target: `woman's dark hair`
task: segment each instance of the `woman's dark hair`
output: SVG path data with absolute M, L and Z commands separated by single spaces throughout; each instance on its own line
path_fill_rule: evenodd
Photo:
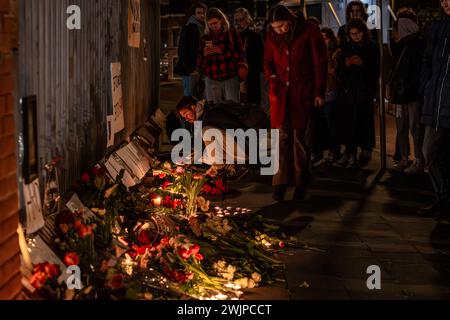
M 359 8 L 362 14 L 361 16 L 362 20 L 366 21 L 368 20 L 368 16 L 366 8 L 363 2 L 359 1 L 353 1 L 349 3 L 346 8 L 346 19 L 348 23 L 351 19 L 351 15 L 352 9 L 354 6 L 360 7 Z
M 273 9 L 269 17 L 269 22 L 271 23 L 281 21 L 288 21 L 293 22 L 296 20 L 296 16 L 286 7 L 283 5 L 278 5 L 273 8 Z
M 325 34 L 326 36 L 330 41 L 329 47 L 328 48 L 330 54 L 334 53 L 338 47 L 338 41 L 337 37 L 332 29 L 328 27 L 325 27 L 321 29 L 321 32 Z
M 205 9 L 203 10 L 207 11 L 207 7 L 204 3 L 200 2 L 197 2 L 193 4 L 191 8 L 191 14 L 194 15 L 196 11 L 196 9 Z
M 346 31 L 347 37 L 351 38 L 350 35 L 351 28 L 352 29 L 357 29 L 364 34 L 364 41 L 370 40 L 371 36 L 368 28 L 366 22 L 361 19 L 357 18 L 359 19 L 351 19 L 347 24 Z
M 192 96 L 186 96 L 182 98 L 176 106 L 175 108 L 177 112 L 180 112 L 181 110 L 190 108 L 193 105 L 197 105 L 197 101 L 198 102 L 196 98 Z

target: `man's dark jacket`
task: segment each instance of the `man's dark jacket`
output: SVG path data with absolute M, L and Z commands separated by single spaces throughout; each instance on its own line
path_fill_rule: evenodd
M 183 28 L 181 32 L 178 50 L 178 62 L 174 70 L 175 73 L 181 76 L 187 76 L 196 70 L 197 64 L 197 60 L 199 53 L 201 34 L 202 27 L 200 22 L 195 19 L 192 15 L 188 22 Z
M 392 104 L 406 104 L 421 100 L 420 89 L 420 84 L 422 61 L 426 45 L 426 36 L 419 32 L 401 39 L 399 42 L 390 44 L 394 60 L 394 65 L 390 80 L 390 96 Z
M 422 122 L 426 125 L 438 128 L 450 128 L 450 19 L 448 16 L 440 21 L 434 22 L 431 26 L 428 33 L 429 37 L 428 42 L 423 61 L 421 76 L 422 91 L 424 95 L 424 103 L 422 113 Z

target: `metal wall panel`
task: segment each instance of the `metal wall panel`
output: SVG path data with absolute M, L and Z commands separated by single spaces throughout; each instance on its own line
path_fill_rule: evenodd
M 160 11 L 159 0 L 141 0 L 141 47 L 137 49 L 128 47 L 128 0 L 20 0 L 19 96 L 37 95 L 38 107 L 39 162 L 41 168 L 58 154 L 63 157 L 61 181 L 64 190 L 79 179 L 81 172 L 101 159 L 106 150 L 106 115 L 112 114 L 110 68 L 110 62 L 121 62 L 125 120 L 125 130 L 116 135 L 116 144 L 127 137 L 146 120 L 159 101 L 159 67 Z M 66 11 L 69 5 L 78 5 L 81 9 L 81 30 L 68 30 L 65 25 L 68 15 Z M 144 62 L 144 52 L 148 59 Z

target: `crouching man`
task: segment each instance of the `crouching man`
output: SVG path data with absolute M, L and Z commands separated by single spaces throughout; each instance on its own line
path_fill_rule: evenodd
M 277 169 L 275 152 L 268 154 L 270 148 L 268 144 L 269 120 L 263 110 L 255 104 L 243 104 L 229 101 L 217 104 L 206 104 L 202 101 L 198 101 L 193 97 L 185 97 L 176 105 L 176 110 L 180 117 L 194 125 L 194 132 L 188 134 L 194 138 L 194 156 L 190 158 L 190 162 L 209 164 L 221 169 L 231 165 L 234 169 L 234 164 L 252 164 L 271 165 L 271 170 Z M 181 150 L 185 151 L 186 147 L 175 147 L 173 153 L 178 154 Z M 178 139 L 183 135 L 174 134 L 171 140 Z M 244 170 L 245 166 L 239 166 L 238 170 Z

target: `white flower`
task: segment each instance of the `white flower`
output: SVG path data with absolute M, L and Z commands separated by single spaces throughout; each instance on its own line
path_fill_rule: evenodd
M 171 170 L 172 166 L 170 162 L 165 162 L 163 167 L 167 170 Z
M 249 279 L 248 282 L 248 288 L 249 288 L 251 289 L 256 287 L 257 285 L 257 284 L 253 279 Z
M 234 282 L 235 284 L 235 285 L 239 286 L 243 289 L 244 289 L 248 288 L 249 284 L 249 279 L 247 278 L 243 278 L 239 279 Z
M 257 283 L 261 282 L 262 278 L 262 276 L 258 273 L 256 272 L 252 274 L 252 279 Z

